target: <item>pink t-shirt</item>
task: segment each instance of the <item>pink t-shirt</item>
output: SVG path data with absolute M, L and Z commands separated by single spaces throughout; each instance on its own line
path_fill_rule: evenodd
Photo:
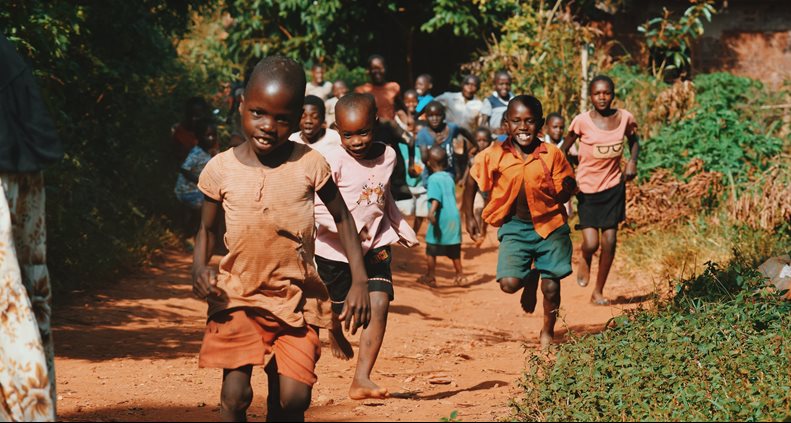
M 591 118 L 590 112 L 583 113 L 576 116 L 568 129 L 579 136 L 579 150 L 578 154 L 579 164 L 576 171 L 576 179 L 581 192 L 590 194 L 604 191 L 615 186 L 620 182 L 622 175 L 620 163 L 624 148 L 624 138 L 636 133 L 637 127 L 636 121 L 631 113 L 623 109 L 619 109 L 620 123 L 616 129 L 609 131 L 598 128 Z
M 380 157 L 370 160 L 358 160 L 349 155 L 341 145 L 326 148 L 322 153 L 331 167 L 331 175 L 354 219 L 358 232 L 366 227 L 370 238 L 362 241 L 363 255 L 371 249 L 389 245 L 401 241 L 409 245 L 417 244 L 417 237 L 399 211 L 390 192 L 390 178 L 396 164 L 396 151 L 388 146 Z M 317 196 L 315 202 L 315 217 L 318 228 L 314 254 L 326 259 L 343 262 L 348 262 L 334 221 L 327 208 Z

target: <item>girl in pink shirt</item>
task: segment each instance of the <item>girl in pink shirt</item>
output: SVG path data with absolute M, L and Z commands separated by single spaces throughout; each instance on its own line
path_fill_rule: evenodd
M 599 235 L 601 230 L 601 253 L 596 284 L 590 301 L 598 305 L 609 305 L 609 301 L 602 294 L 614 257 L 618 224 L 625 219 L 625 182 L 636 177 L 639 143 L 636 123 L 632 114 L 624 109 L 612 108 L 615 87 L 613 81 L 607 76 L 599 75 L 592 80 L 589 87 L 591 102 L 595 109 L 576 116 L 570 126 L 566 141 L 561 148 L 567 153 L 570 147 L 579 141 L 578 164 L 576 171 L 576 178 L 579 188 L 578 200 L 579 228 L 583 233 L 582 255 L 577 274 L 578 285 L 588 286 L 592 257 L 600 246 Z M 628 140 L 631 155 L 624 171 L 620 170 L 624 147 L 624 137 Z

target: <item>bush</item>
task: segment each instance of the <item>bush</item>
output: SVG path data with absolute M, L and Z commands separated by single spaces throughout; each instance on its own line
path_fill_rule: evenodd
M 652 311 L 637 311 L 613 319 L 611 329 L 561 346 L 554 363 L 537 355 L 532 358 L 521 386 L 525 389 L 524 398 L 512 402 L 517 420 L 526 421 L 762 421 L 783 419 L 791 406 L 791 390 L 788 383 L 791 330 L 791 302 L 781 300 L 779 294 L 762 288 L 765 280 L 754 268 L 738 260 L 734 260 L 724 268 L 712 262 L 700 276 L 681 282 L 674 299 Z
M 745 182 L 752 172 L 765 170 L 771 165 L 770 160 L 781 152 L 783 143 L 780 138 L 771 135 L 754 121 L 747 119 L 741 105 L 758 106 L 748 99 L 757 98 L 763 86 L 756 81 L 723 73 L 707 75 L 701 75 L 695 79 L 698 107 L 694 108 L 690 117 L 664 126 L 651 138 L 646 140 L 641 157 L 641 168 L 643 177 L 648 177 L 653 170 L 661 168 L 672 170 L 676 176 L 683 178 L 686 164 L 695 157 L 704 161 L 705 170 L 720 172 L 734 182 Z

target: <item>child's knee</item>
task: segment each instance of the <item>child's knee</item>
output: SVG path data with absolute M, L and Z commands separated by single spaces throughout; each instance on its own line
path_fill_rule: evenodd
M 559 280 L 555 279 L 548 279 L 544 278 L 546 279 L 542 279 L 541 287 L 542 293 L 546 299 L 555 302 L 560 296 L 560 285 Z
M 306 389 L 299 389 L 291 390 L 286 394 L 281 396 L 280 401 L 280 405 L 282 410 L 287 413 L 304 412 L 309 408 L 311 400 L 311 391 L 309 387 L 304 388 Z
M 598 238 L 593 240 L 583 240 L 581 248 L 584 254 L 592 254 L 596 252 L 598 250 L 599 246 L 599 242 Z
M 498 281 L 500 285 L 502 291 L 510 294 L 515 293 L 522 288 L 522 283 L 520 279 L 514 278 L 503 278 Z
M 604 235 L 602 241 L 602 250 L 611 254 L 614 254 L 616 249 L 616 244 L 617 244 L 615 235 Z
M 221 395 L 221 402 L 224 409 L 235 412 L 239 412 L 247 410 L 251 405 L 253 397 L 253 391 L 251 385 L 243 385 L 223 384 Z
M 375 292 L 374 294 L 382 294 L 380 295 L 370 295 L 370 301 L 372 317 L 377 318 L 385 318 L 388 313 L 390 301 L 388 293 L 383 292 Z

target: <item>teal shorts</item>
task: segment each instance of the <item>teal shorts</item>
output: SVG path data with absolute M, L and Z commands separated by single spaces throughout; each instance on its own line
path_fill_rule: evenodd
M 535 232 L 533 224 L 515 217 L 505 223 L 498 231 L 498 238 L 500 242 L 496 280 L 508 277 L 522 279 L 526 278 L 535 263 L 535 270 L 539 271 L 544 278 L 555 279 L 560 279 L 572 274 L 571 257 L 573 248 L 570 236 L 569 226 L 565 224 L 554 231 L 545 239 Z

